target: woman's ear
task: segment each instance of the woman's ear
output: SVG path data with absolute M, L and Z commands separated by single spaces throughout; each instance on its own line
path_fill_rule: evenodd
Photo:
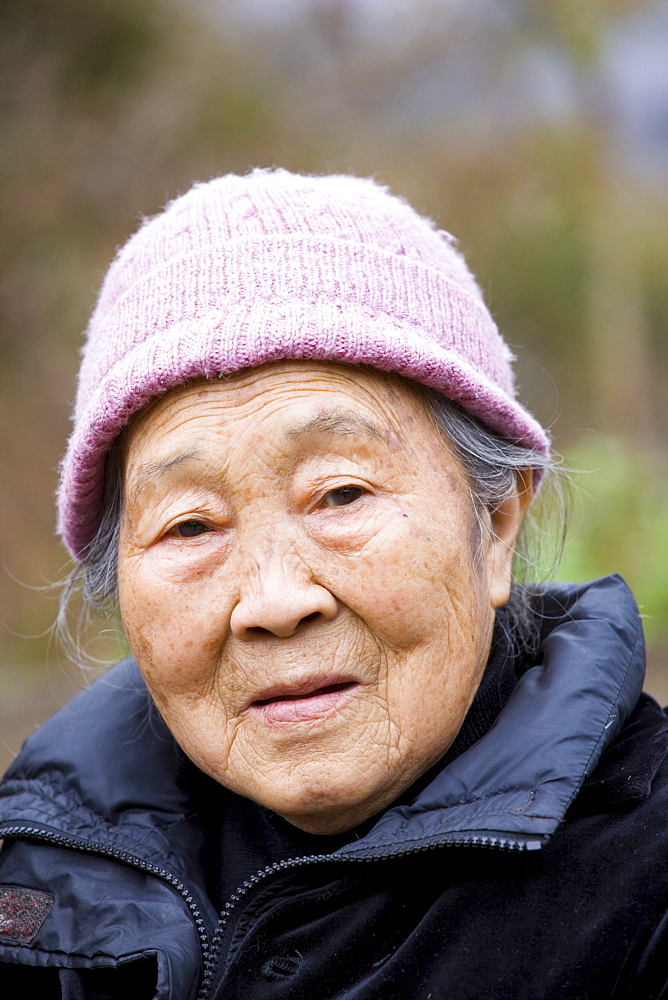
M 530 468 L 516 472 L 516 489 L 500 506 L 489 512 L 489 521 L 490 535 L 485 542 L 484 559 L 491 607 L 496 608 L 506 603 L 509 598 L 512 579 L 512 564 L 517 538 L 521 524 L 533 496 L 533 473 Z

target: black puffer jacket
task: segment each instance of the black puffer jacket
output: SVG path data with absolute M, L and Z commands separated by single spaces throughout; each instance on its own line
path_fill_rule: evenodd
M 556 586 L 545 602 L 546 636 L 537 662 L 512 665 L 512 685 L 478 734 L 482 702 L 491 703 L 490 684 L 482 687 L 457 746 L 439 769 L 362 833 L 335 849 L 277 861 L 252 876 L 224 903 L 219 890 L 246 852 L 255 806 L 219 788 L 186 760 L 155 713 L 133 661 L 125 661 L 83 693 L 29 739 L 0 788 L 0 836 L 7 838 L 0 859 L 0 979 L 11 996 L 189 1000 L 196 997 L 254 1000 L 467 1000 L 668 998 L 668 722 L 662 710 L 641 692 L 644 650 L 637 611 L 624 584 L 613 576 L 582 587 Z M 505 667 L 492 684 L 498 695 L 510 675 Z

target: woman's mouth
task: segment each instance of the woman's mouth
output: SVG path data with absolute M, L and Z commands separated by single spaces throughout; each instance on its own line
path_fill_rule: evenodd
M 330 715 L 339 710 L 359 684 L 350 680 L 343 680 L 328 683 L 295 685 L 294 687 L 276 687 L 260 692 L 260 696 L 249 705 L 249 710 L 254 714 L 260 714 L 264 723 L 275 724 L 295 723 L 318 720 Z

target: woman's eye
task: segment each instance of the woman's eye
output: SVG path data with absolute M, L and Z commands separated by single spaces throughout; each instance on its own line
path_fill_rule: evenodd
M 363 495 L 364 491 L 361 487 L 353 485 L 346 485 L 331 490 L 326 493 L 323 499 L 326 506 L 333 507 L 340 507 L 348 505 L 356 501 Z
M 182 522 L 174 526 L 169 533 L 174 537 L 181 538 L 193 538 L 208 532 L 210 530 L 208 526 L 201 521 L 192 519 Z

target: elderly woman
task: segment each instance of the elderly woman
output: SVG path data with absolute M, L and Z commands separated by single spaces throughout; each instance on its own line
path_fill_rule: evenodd
M 198 185 L 141 228 L 112 264 L 90 325 L 60 492 L 60 530 L 83 575 L 85 595 L 94 606 L 117 604 L 133 657 L 113 668 L 29 738 L 6 777 L 0 807 L 0 978 L 12 997 L 160 1000 L 367 1000 L 668 997 L 667 722 L 658 706 L 642 695 L 642 631 L 633 600 L 618 577 L 579 586 L 518 588 L 510 572 L 522 520 L 551 461 L 546 434 L 515 398 L 507 350 L 453 241 L 370 180 L 260 171 Z

